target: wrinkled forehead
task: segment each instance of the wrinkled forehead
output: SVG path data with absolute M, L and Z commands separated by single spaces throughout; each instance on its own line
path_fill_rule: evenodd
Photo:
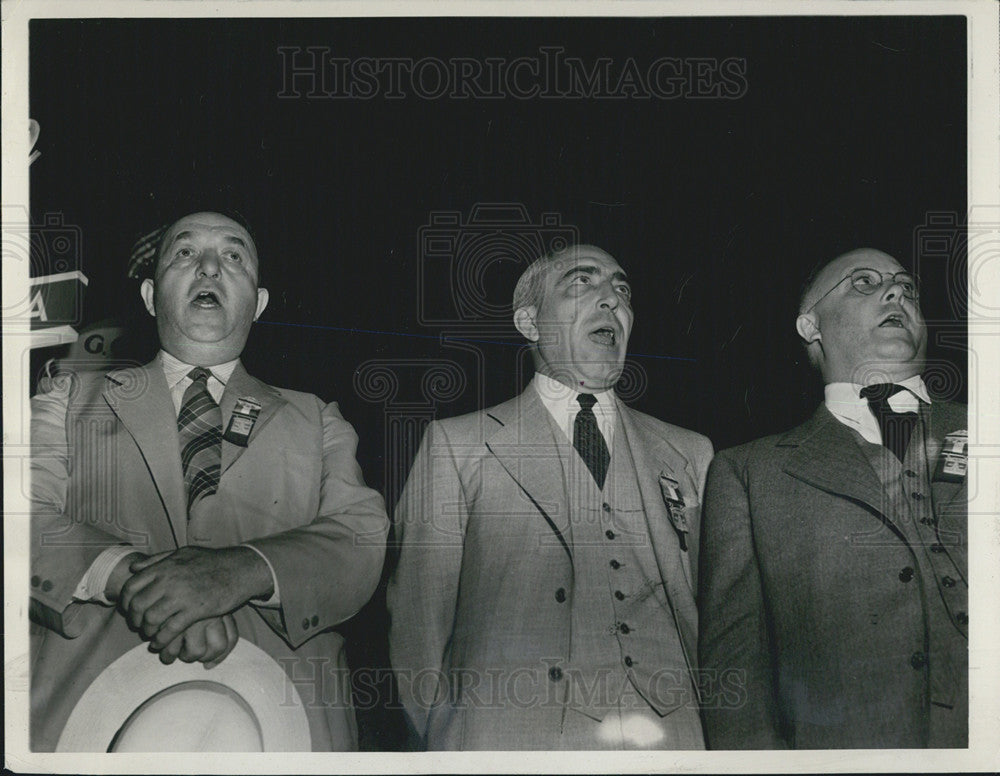
M 575 245 L 553 254 L 549 263 L 548 276 L 549 283 L 555 282 L 569 270 L 579 266 L 592 266 L 607 274 L 620 274 L 623 278 L 626 274 L 615 258 L 605 251 L 595 246 L 589 245 Z
M 245 228 L 235 221 L 218 213 L 205 212 L 188 215 L 175 222 L 166 232 L 162 244 L 164 250 L 179 239 L 187 239 L 195 242 L 209 238 L 221 238 L 244 246 L 255 261 L 257 257 L 256 247 L 252 238 Z
M 845 278 L 852 270 L 860 268 L 868 268 L 877 270 L 884 273 L 894 273 L 906 270 L 893 256 L 874 249 L 858 249 L 844 254 L 830 261 L 817 275 L 810 288 L 805 307 L 807 307 Z

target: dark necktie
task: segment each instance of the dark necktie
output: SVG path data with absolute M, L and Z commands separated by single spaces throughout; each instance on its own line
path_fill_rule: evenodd
M 579 394 L 577 400 L 581 407 L 575 418 L 573 442 L 574 447 L 587 465 L 599 489 L 603 488 L 610 460 L 610 455 L 605 440 L 598 427 L 597 421 L 593 408 L 597 401 L 595 396 L 591 394 Z
M 221 468 L 221 430 L 222 422 L 221 409 L 212 397 L 207 387 L 207 381 L 211 373 L 206 369 L 197 367 L 187 375 L 193 381 L 184 394 L 178 422 L 182 466 L 189 510 L 199 498 L 213 494 L 218 490 Z
M 897 413 L 889 407 L 888 399 L 897 393 L 904 390 L 903 386 L 887 383 L 867 385 L 860 391 L 860 396 L 868 401 L 871 411 L 878 422 L 884 446 L 893 452 L 899 460 L 903 461 L 910 438 L 918 417 L 915 412 Z

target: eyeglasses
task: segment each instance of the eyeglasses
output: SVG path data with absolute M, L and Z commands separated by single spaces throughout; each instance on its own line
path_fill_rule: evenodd
M 855 268 L 814 302 L 806 312 L 810 312 L 821 301 L 845 281 L 849 280 L 854 290 L 864 295 L 872 295 L 879 291 L 887 281 L 892 285 L 899 285 L 905 298 L 915 301 L 919 298 L 918 280 L 915 276 L 907 272 L 885 273 L 869 268 Z

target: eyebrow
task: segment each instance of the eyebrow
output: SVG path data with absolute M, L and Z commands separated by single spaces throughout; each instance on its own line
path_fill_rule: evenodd
M 234 243 L 246 249 L 248 248 L 246 242 L 241 238 L 235 235 L 227 234 L 223 236 L 227 242 Z M 189 239 L 193 234 L 189 229 L 176 234 L 170 242 L 171 245 L 180 240 L 185 239 Z
M 601 269 L 594 265 L 578 265 L 569 269 L 561 276 L 560 281 L 564 280 L 571 277 L 576 274 L 582 273 L 591 276 L 596 275 L 601 273 Z M 611 275 L 611 280 L 622 280 L 628 282 L 627 275 L 621 269 L 614 271 Z

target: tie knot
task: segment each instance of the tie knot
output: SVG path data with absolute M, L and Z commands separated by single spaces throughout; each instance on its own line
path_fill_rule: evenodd
M 860 397 L 872 401 L 884 401 L 899 392 L 905 390 L 903 386 L 891 383 L 878 383 L 865 386 L 860 392 Z
M 207 385 L 207 381 L 211 374 L 209 370 L 202 367 L 195 367 L 186 375 L 195 383 L 201 382 Z
M 577 395 L 577 400 L 583 410 L 591 410 L 597 402 L 596 397 L 592 394 L 586 393 L 582 393 Z

